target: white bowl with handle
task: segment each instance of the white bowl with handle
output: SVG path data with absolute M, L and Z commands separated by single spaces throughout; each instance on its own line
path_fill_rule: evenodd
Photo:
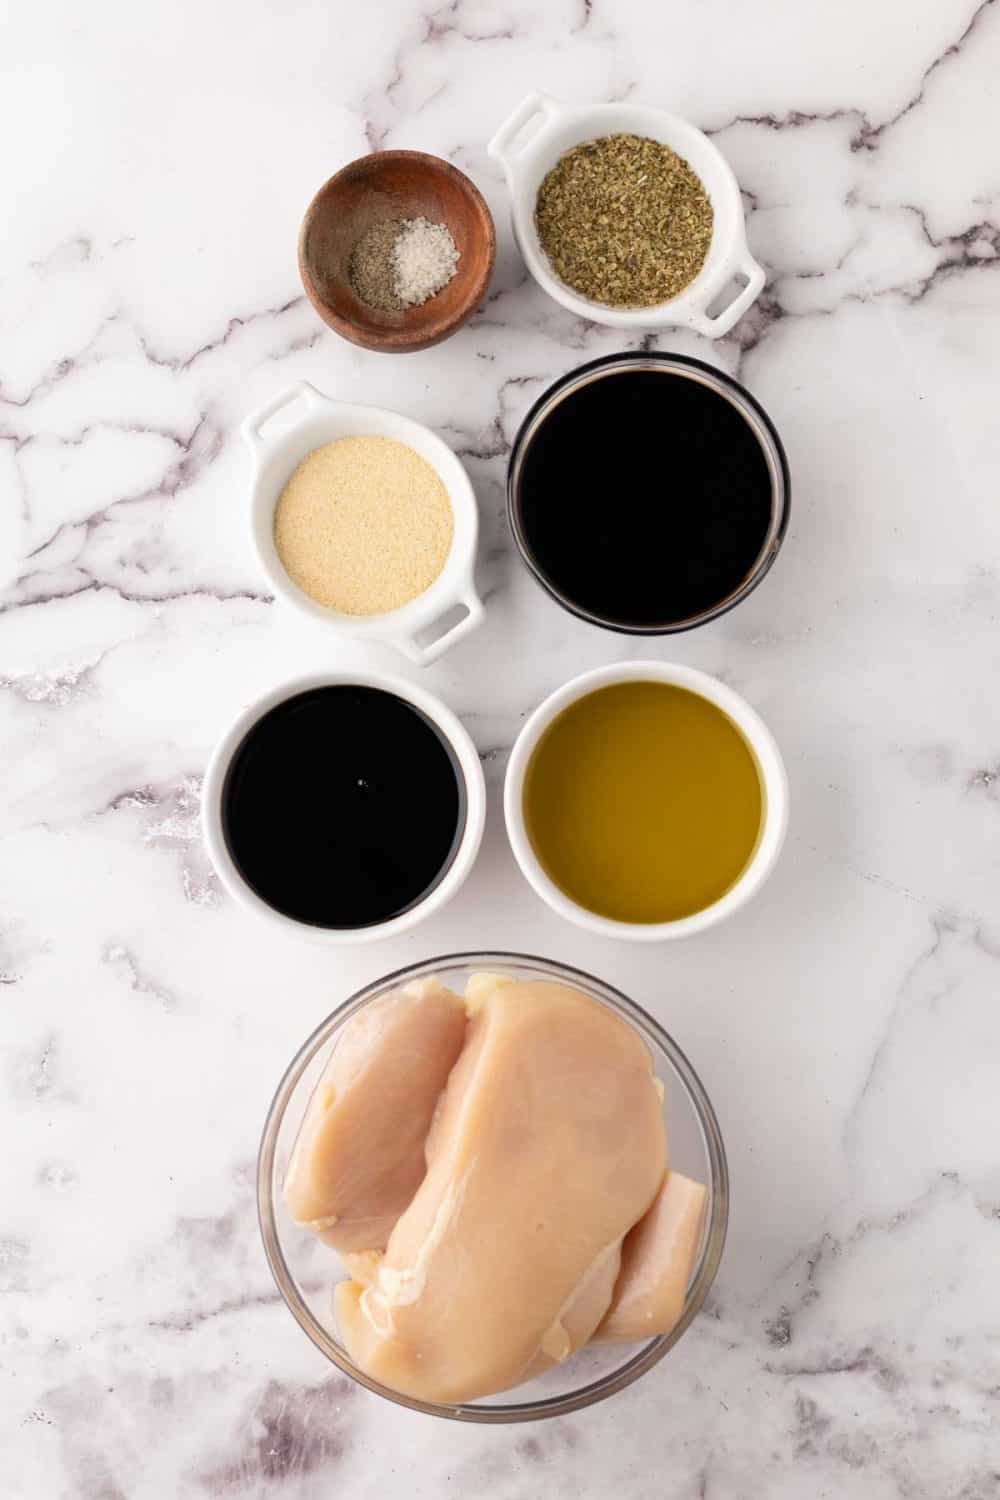
M 242 423 L 241 430 L 250 450 L 254 467 L 250 516 L 252 539 L 260 565 L 275 596 L 332 632 L 352 638 L 392 645 L 417 664 L 427 666 L 480 625 L 485 613 L 475 589 L 474 574 L 478 528 L 478 510 L 472 485 L 461 462 L 443 440 L 423 425 L 391 410 L 333 400 L 302 380 L 265 403 Z M 293 582 L 282 564 L 274 542 L 274 516 L 279 497 L 298 465 L 316 448 L 339 439 L 359 435 L 381 436 L 406 444 L 428 462 L 442 480 L 449 497 L 454 521 L 451 547 L 442 570 L 425 591 L 396 610 L 365 616 L 346 615 L 313 599 Z M 271 427 L 275 417 L 296 413 L 293 422 Z
M 766 276 L 747 248 L 742 196 L 734 173 L 714 142 L 687 121 L 661 110 L 626 102 L 570 107 L 538 91 L 528 96 L 493 136 L 487 151 L 504 169 L 511 197 L 514 235 L 532 276 L 551 297 L 576 315 L 620 329 L 643 330 L 664 327 L 689 328 L 713 340 L 727 333 L 758 298 Z M 558 278 L 543 251 L 535 224 L 535 201 L 543 179 L 565 153 L 584 142 L 619 133 L 648 137 L 671 148 L 690 165 L 705 187 L 713 208 L 713 232 L 705 263 L 693 281 L 671 300 L 645 307 L 613 307 L 582 296 Z

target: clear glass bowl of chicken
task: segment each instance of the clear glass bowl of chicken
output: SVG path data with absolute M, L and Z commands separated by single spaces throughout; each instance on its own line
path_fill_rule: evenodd
M 700 1080 L 674 1040 L 636 1003 L 593 976 L 548 960 L 509 953 L 464 953 L 416 964 L 367 986 L 327 1018 L 304 1044 L 279 1083 L 264 1129 L 258 1168 L 259 1214 L 265 1250 L 281 1296 L 305 1333 L 338 1368 L 384 1398 L 435 1416 L 478 1422 L 518 1422 L 565 1414 L 612 1395 L 646 1373 L 677 1343 L 704 1303 L 721 1259 L 728 1214 L 728 1175 L 719 1124 Z

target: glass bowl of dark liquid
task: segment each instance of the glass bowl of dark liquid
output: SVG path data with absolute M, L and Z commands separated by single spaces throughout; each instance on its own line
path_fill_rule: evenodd
M 561 606 L 591 623 L 623 633 L 653 636 L 687 630 L 718 617 L 747 597 L 772 566 L 787 528 L 790 500 L 789 468 L 778 433 L 763 408 L 739 383 L 703 362 L 679 355 L 626 353 L 594 361 L 569 373 L 550 387 L 528 412 L 514 442 L 508 470 L 507 503 L 511 530 L 523 558 L 538 581 Z

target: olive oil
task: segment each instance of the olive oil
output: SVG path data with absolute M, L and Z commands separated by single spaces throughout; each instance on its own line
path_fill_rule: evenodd
M 572 901 L 598 915 L 628 923 L 659 923 L 687 917 L 713 904 L 737 881 L 754 852 L 764 815 L 763 789 L 755 758 L 739 728 L 713 702 L 690 690 L 650 679 L 601 687 L 570 705 L 556 718 L 539 741 L 525 774 L 523 797 L 524 822 L 535 854 L 550 878 Z

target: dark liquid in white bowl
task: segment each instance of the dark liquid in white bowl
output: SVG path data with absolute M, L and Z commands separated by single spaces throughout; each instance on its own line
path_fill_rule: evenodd
M 222 826 L 229 853 L 244 880 L 259 897 L 278 912 L 301 922 L 328 929 L 359 929 L 389 920 L 410 910 L 438 884 L 455 857 L 466 821 L 464 784 L 451 748 L 434 725 L 419 709 L 390 692 L 365 686 L 331 685 L 299 694 L 274 707 L 252 727 L 232 758 L 222 793 Z

